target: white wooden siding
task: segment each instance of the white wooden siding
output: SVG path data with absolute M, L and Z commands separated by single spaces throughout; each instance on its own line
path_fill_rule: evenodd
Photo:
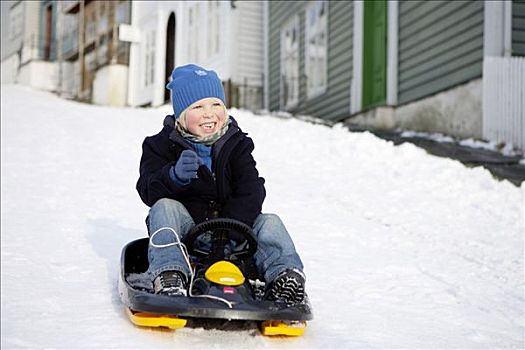
M 477 78 L 481 76 L 483 53 L 483 27 L 484 1 L 420 1 L 404 0 L 399 2 L 399 70 L 398 83 L 399 103 L 404 104 L 439 92 Z
M 483 137 L 492 141 L 499 142 L 511 143 L 521 149 L 525 149 L 525 57 L 485 57 L 483 65 Z
M 236 40 L 237 52 L 232 54 L 238 55 L 238 67 L 234 67 L 233 73 L 235 82 L 240 84 L 244 83 L 244 79 L 247 78 L 250 85 L 254 84 L 262 86 L 263 60 L 264 45 L 263 34 L 263 2 L 259 1 L 240 1 L 236 2 L 237 8 L 233 11 L 239 11 L 237 18 L 238 22 L 232 40 Z

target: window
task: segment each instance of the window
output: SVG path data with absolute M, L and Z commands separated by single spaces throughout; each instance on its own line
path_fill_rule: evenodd
M 96 17 L 96 16 L 94 12 L 90 13 L 92 14 L 87 15 L 87 19 L 85 35 L 85 40 L 86 44 L 89 44 L 95 41 L 97 37 L 96 26 L 97 28 Z
M 115 11 L 116 21 L 118 24 L 123 23 L 130 24 L 130 2 L 127 0 L 123 0 L 125 1 L 120 1 L 116 7 Z
M 151 38 L 150 42 L 151 46 L 150 51 L 150 68 L 149 66 L 150 72 L 150 78 L 149 83 L 150 85 L 154 83 L 155 60 L 156 45 L 155 40 L 156 42 L 155 37 L 156 35 L 155 31 L 151 31 Z
M 305 41 L 305 66 L 307 93 L 307 97 L 314 97 L 326 91 L 327 79 L 327 1 L 316 1 L 309 4 L 306 10 Z
M 62 24 L 63 28 L 62 31 L 63 35 L 62 40 L 62 51 L 64 55 L 68 57 L 74 54 L 78 49 L 78 22 L 77 15 L 62 14 Z
M 146 33 L 145 51 L 144 49 L 145 54 L 144 77 L 144 86 L 148 86 L 154 82 L 155 55 L 155 30 Z
M 281 32 L 281 66 L 280 70 L 281 76 L 280 96 L 281 100 L 281 107 L 285 109 L 291 108 L 298 103 L 299 93 L 299 20 L 298 16 L 295 16 L 284 26 Z
M 102 34 L 107 32 L 108 28 L 108 12 L 106 8 L 106 3 L 102 2 L 96 2 L 99 6 L 99 16 L 97 30 L 98 34 Z
M 145 59 L 144 62 L 144 84 L 142 85 L 146 86 L 148 85 L 149 77 L 148 72 L 149 72 L 148 68 L 150 64 L 150 46 L 149 42 L 150 38 L 149 33 L 146 33 L 146 38 L 144 50 Z
M 208 54 L 213 55 L 218 53 L 220 48 L 220 34 L 219 19 L 221 18 L 220 13 L 220 2 L 215 0 L 208 2 L 208 34 L 207 38 L 208 44 Z
M 99 44 L 97 50 L 97 62 L 99 66 L 105 65 L 108 61 L 108 38 L 106 33 L 105 35 L 101 36 L 99 40 Z
M 199 36 L 199 31 L 198 31 L 200 23 L 198 22 L 202 19 L 199 18 L 199 4 L 195 4 L 189 8 L 188 19 L 188 58 L 190 62 L 199 62 L 199 52 L 198 48 L 200 47 Z
M 22 6 L 22 2 L 17 2 L 14 6 L 10 8 L 9 15 L 9 38 L 14 39 L 22 35 L 23 27 Z
M 97 66 L 96 58 L 96 54 L 94 50 L 93 50 L 88 53 L 85 54 L 84 59 L 85 69 L 88 71 L 93 72 L 96 70 Z

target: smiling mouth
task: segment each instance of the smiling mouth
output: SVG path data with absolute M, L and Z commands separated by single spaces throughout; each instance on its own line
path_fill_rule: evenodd
M 208 123 L 204 123 L 200 125 L 202 128 L 206 129 L 210 129 L 210 130 L 214 128 L 216 124 L 216 122 L 206 122 Z

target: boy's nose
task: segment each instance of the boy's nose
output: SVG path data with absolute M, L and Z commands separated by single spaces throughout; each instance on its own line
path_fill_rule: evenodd
M 208 117 L 208 118 L 213 116 L 213 113 L 211 109 L 209 108 L 204 108 L 203 115 L 203 117 Z

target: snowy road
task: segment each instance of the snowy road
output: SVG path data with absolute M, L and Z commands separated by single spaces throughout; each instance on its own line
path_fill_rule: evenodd
M 254 139 L 259 172 L 266 178 L 267 198 L 263 211 L 278 213 L 285 222 L 306 265 L 307 285 L 316 318 L 309 324 L 304 337 L 297 339 L 273 339 L 261 337 L 252 329 L 233 330 L 186 328 L 175 332 L 135 328 L 126 317 L 117 290 L 120 250 L 128 241 L 145 236 L 144 220 L 147 210 L 134 190 L 143 137 L 157 132 L 169 107 L 142 109 L 98 107 L 62 100 L 52 95 L 17 86 L 1 86 L 1 349 L 22 348 L 153 348 L 204 349 L 269 348 L 292 349 L 474 348 L 478 349 L 525 348 L 524 205 L 525 184 L 520 189 L 505 181 L 494 180 L 484 168 L 467 168 L 456 161 L 434 157 L 410 144 L 395 146 L 368 133 L 350 133 L 340 126 L 328 127 L 232 110 L 242 129 Z

